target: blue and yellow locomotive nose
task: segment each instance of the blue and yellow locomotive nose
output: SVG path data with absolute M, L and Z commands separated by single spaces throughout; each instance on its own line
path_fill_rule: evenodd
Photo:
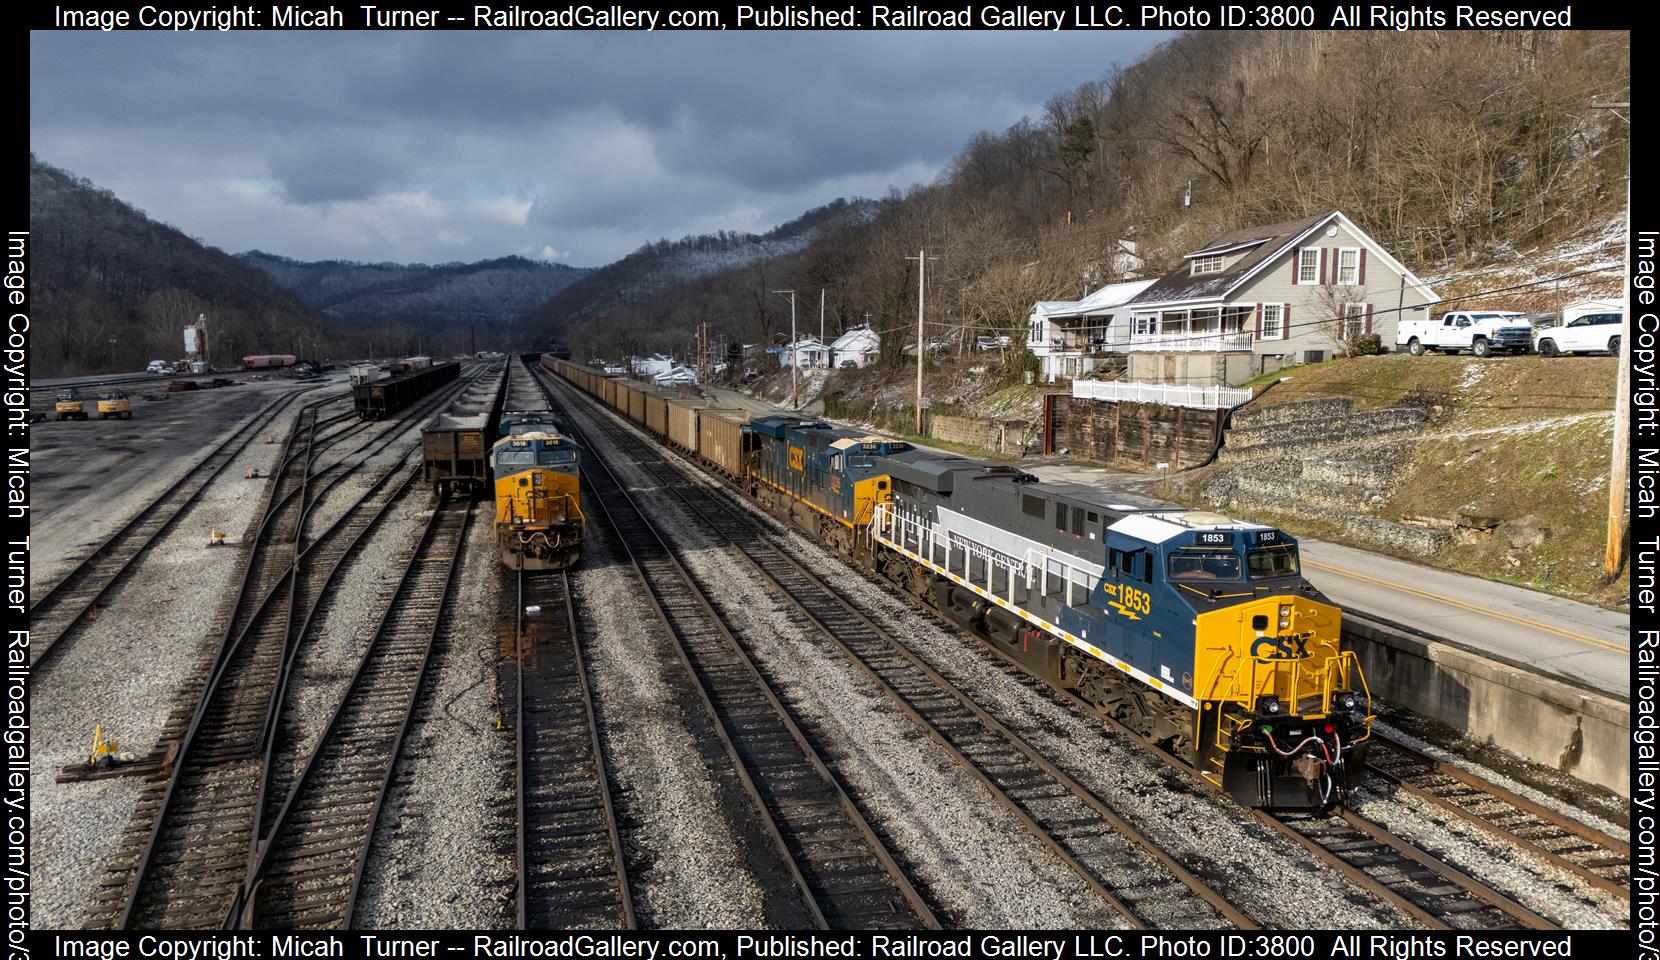
M 561 569 L 573 565 L 580 556 L 584 520 L 580 504 L 580 451 L 570 440 L 545 428 L 503 437 L 491 448 L 496 508 L 495 526 L 502 559 L 509 568 L 527 570 Z
M 1358 782 L 1363 766 L 1361 751 L 1370 734 L 1370 699 L 1355 655 L 1341 648 L 1341 613 L 1335 606 L 1310 597 L 1287 593 L 1250 600 L 1197 615 L 1196 694 L 1204 705 L 1199 718 L 1198 760 L 1202 774 L 1242 802 L 1254 806 L 1325 808 L 1339 802 L 1351 782 Z

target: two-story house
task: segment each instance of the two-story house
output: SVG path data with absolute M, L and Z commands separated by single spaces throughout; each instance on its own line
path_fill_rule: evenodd
M 1038 358 L 1041 379 L 1045 382 L 1084 377 L 1092 372 L 1103 357 L 1114 352 L 1121 352 L 1130 335 L 1130 312 L 1127 305 L 1139 294 L 1151 287 L 1155 281 L 1142 280 L 1105 286 L 1076 301 L 1039 301 L 1028 319 L 1027 349 Z
M 1126 305 L 1129 315 L 1128 338 L 1113 348 L 1129 355 L 1128 380 L 1199 385 L 1232 385 L 1287 365 L 1329 359 L 1356 333 L 1377 333 L 1385 349 L 1393 349 L 1398 319 L 1426 319 L 1429 305 L 1438 301 L 1433 291 L 1345 216 L 1335 211 L 1311 217 L 1230 232 L 1185 255 L 1182 265 L 1151 284 Z

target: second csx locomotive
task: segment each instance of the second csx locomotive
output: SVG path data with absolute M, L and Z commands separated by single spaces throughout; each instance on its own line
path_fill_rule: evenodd
M 763 417 L 744 424 L 739 455 L 697 453 L 779 515 L 986 636 L 1035 673 L 1192 762 L 1204 778 L 1247 805 L 1282 808 L 1322 808 L 1337 804 L 1362 774 L 1370 727 L 1370 699 L 1355 655 L 1341 648 L 1341 612 L 1301 576 L 1297 542 L 1283 531 L 1210 513 L 1185 511 L 1076 484 L 1044 483 L 1010 466 L 919 450 L 902 441 L 861 434 L 794 417 Z M 607 392 L 591 370 L 544 360 L 549 367 L 603 398 Z

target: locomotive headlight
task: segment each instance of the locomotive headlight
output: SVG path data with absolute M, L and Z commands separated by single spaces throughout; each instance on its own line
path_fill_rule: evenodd
M 1285 618 L 1281 618 L 1278 622 L 1279 627 L 1283 629 L 1289 627 L 1289 620 Z
M 1280 605 L 1279 610 L 1279 616 L 1282 618 L 1286 618 L 1290 616 L 1292 609 L 1290 605 L 1286 604 L 1284 605 Z

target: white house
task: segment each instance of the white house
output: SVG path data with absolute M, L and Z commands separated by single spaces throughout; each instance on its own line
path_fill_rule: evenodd
M 652 378 L 656 384 L 664 386 L 697 382 L 696 372 L 689 367 L 681 365 L 676 365 L 669 370 L 656 375 Z
M 847 330 L 831 344 L 826 362 L 830 367 L 842 367 L 850 364 L 856 367 L 863 367 L 876 360 L 880 349 L 880 335 L 867 325 L 861 325 Z
M 669 372 L 675 365 L 674 361 L 660 354 L 655 354 L 649 357 L 630 357 L 630 365 L 635 375 L 646 378 L 654 378 L 660 374 Z
M 1048 382 L 1085 376 L 1094 370 L 1099 360 L 1129 342 L 1130 332 L 1128 302 L 1155 284 L 1153 279 L 1107 285 L 1076 301 L 1039 301 L 1029 317 L 1027 349 L 1039 359 L 1042 379 Z
M 800 368 L 805 369 L 823 365 L 822 357 L 828 351 L 815 337 L 804 337 L 791 344 L 776 349 L 780 367 L 787 367 L 793 364 Z

